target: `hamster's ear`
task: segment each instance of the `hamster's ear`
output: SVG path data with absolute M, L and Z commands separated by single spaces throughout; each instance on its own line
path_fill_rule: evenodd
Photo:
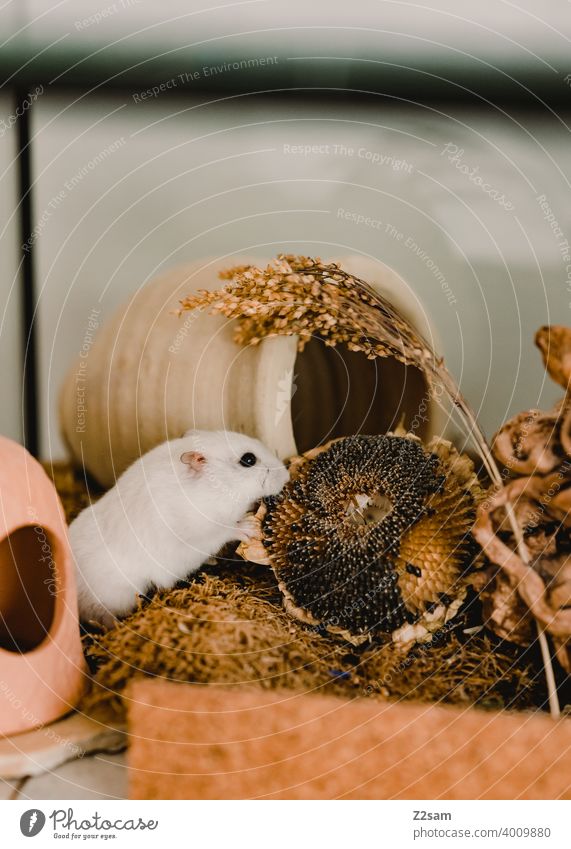
M 181 462 L 189 466 L 189 467 L 193 472 L 200 473 L 206 463 L 206 458 L 200 453 L 196 451 L 189 451 L 183 453 L 180 458 Z

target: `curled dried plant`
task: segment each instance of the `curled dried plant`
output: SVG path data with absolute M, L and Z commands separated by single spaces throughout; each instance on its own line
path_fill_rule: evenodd
M 488 623 L 498 635 L 526 645 L 533 639 L 529 614 L 552 636 L 558 659 L 567 672 L 571 672 L 571 456 L 569 434 L 571 403 L 569 392 L 571 372 L 571 330 L 561 327 L 543 327 L 537 334 L 536 341 L 550 375 L 565 389 L 566 395 L 549 413 L 533 410 L 515 416 L 501 428 L 494 440 L 493 449 L 498 460 L 504 464 L 507 481 L 505 486 L 492 492 L 480 507 L 473 533 L 493 564 L 501 569 L 487 600 Z M 523 546 L 519 545 L 512 528 L 506 520 L 506 508 L 509 504 L 522 532 Z
M 571 381 L 571 330 L 564 326 L 553 325 L 540 328 L 536 335 L 535 341 L 542 354 L 545 366 L 551 377 L 567 392 Z
M 523 412 L 510 419 L 496 434 L 492 447 L 497 460 L 507 468 L 510 473 L 520 475 L 547 474 L 560 465 L 566 453 L 562 443 L 562 426 L 567 416 L 569 404 L 566 399 L 547 412 L 535 409 Z
M 492 446 L 495 457 L 503 464 L 508 477 L 519 476 L 545 476 L 556 474 L 560 480 L 567 479 L 571 471 L 571 329 L 558 326 L 543 327 L 537 332 L 535 341 L 542 354 L 545 366 L 549 374 L 564 390 L 565 394 L 550 412 L 543 412 L 535 409 L 519 414 L 508 421 L 496 434 Z M 561 504 L 564 484 L 558 497 Z M 553 478 L 548 482 L 553 485 Z
M 549 374 L 565 390 L 565 395 L 551 411 L 545 412 L 535 409 L 518 414 L 501 427 L 493 441 L 493 452 L 498 461 L 513 475 L 545 475 L 558 469 L 571 455 L 571 396 L 570 392 L 571 370 L 571 329 L 559 326 L 544 326 L 537 332 L 535 341 L 542 354 L 545 366 Z

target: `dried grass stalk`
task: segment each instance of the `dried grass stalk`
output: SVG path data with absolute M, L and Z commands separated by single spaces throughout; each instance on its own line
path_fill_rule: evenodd
M 406 365 L 416 367 L 424 373 L 431 388 L 441 390 L 432 394 L 438 404 L 443 394 L 447 396 L 455 409 L 459 411 L 468 439 L 472 439 L 491 480 L 501 485 L 501 477 L 484 436 L 472 411 L 443 362 L 430 345 L 400 312 L 367 282 L 345 271 L 337 263 L 324 263 L 321 259 L 287 254 L 279 256 L 264 268 L 253 266 L 235 266 L 221 273 L 219 277 L 230 282 L 218 291 L 202 291 L 181 301 L 181 310 L 206 309 L 238 321 L 234 340 L 239 344 L 259 344 L 264 337 L 280 335 L 297 335 L 300 351 L 314 335 L 322 338 L 327 345 L 345 344 L 350 350 L 363 352 L 368 358 L 392 357 Z

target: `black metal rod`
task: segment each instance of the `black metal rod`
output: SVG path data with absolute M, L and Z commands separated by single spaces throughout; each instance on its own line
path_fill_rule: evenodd
M 38 388 L 36 329 L 35 313 L 36 307 L 34 272 L 34 247 L 32 235 L 33 224 L 30 114 L 32 107 L 29 103 L 23 106 L 24 98 L 28 95 L 16 90 L 15 94 L 17 121 L 19 199 L 19 214 L 22 261 L 21 269 L 22 313 L 23 401 L 22 406 L 24 445 L 34 456 L 38 456 L 39 444 Z

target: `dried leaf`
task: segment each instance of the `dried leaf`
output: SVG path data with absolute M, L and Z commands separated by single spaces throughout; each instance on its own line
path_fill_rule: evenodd
M 571 378 L 571 329 L 564 326 L 551 325 L 542 327 L 537 331 L 535 341 L 542 354 L 545 366 L 551 377 L 567 392 Z
M 553 410 L 546 412 L 534 409 L 518 414 L 507 422 L 498 432 L 493 440 L 492 449 L 496 458 L 513 475 L 547 474 L 559 466 L 565 457 L 565 451 L 562 445 L 561 432 L 565 416 L 570 412 L 559 403 Z
M 543 504 L 536 502 L 540 511 L 540 522 L 549 522 L 551 503 L 545 502 L 545 481 L 532 477 L 516 479 L 500 490 L 489 494 L 485 501 L 479 507 L 473 534 L 490 560 L 502 568 L 521 597 L 535 617 L 549 633 L 557 637 L 567 639 L 571 638 L 571 609 L 561 609 L 551 603 L 545 581 L 541 574 L 542 568 L 541 557 L 532 565 L 525 564 L 515 549 L 513 538 L 507 543 L 498 535 L 494 526 L 492 516 L 496 509 L 511 504 L 517 504 L 520 498 L 529 499 L 544 496 Z
M 535 637 L 533 618 L 518 593 L 516 585 L 501 571 L 497 571 L 495 575 L 489 579 L 488 585 L 481 594 L 484 622 L 497 636 L 521 646 L 529 646 Z

